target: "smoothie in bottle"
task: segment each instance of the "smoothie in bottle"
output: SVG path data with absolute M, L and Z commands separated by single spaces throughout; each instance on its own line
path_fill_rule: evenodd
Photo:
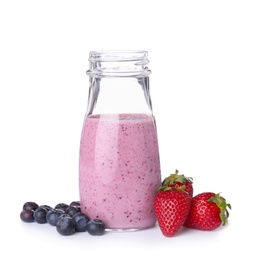
M 88 73 L 90 77 L 90 85 L 88 107 L 82 130 L 80 149 L 79 172 L 79 183 L 81 210 L 91 218 L 98 218 L 102 220 L 108 229 L 119 230 L 138 230 L 153 227 L 156 221 L 153 205 L 153 200 L 161 181 L 158 142 L 155 118 L 152 114 L 148 80 L 149 73 L 142 63 L 147 62 L 147 52 L 102 53 L 94 52 L 90 54 L 90 69 Z M 132 84 L 136 84 L 137 91 L 142 92 L 142 102 L 133 108 L 130 100 L 115 103 L 114 107 L 101 109 L 99 113 L 95 113 L 95 104 L 99 105 L 101 93 L 105 93 L 105 89 L 110 89 L 115 84 L 116 88 L 120 88 L 119 84 Z M 102 79 L 108 77 L 112 78 L 112 59 L 114 64 L 119 63 L 119 58 L 121 63 L 114 67 L 113 78 L 122 78 L 117 83 L 108 81 L 104 87 Z M 148 109 L 138 108 L 143 102 Z M 112 98 L 117 100 L 118 96 L 112 96 L 109 104 L 113 103 Z M 121 102 L 122 108 L 115 109 Z M 130 64 L 123 66 L 127 59 Z M 126 85 L 127 90 L 134 89 Z M 128 99 L 125 92 L 123 99 Z M 107 64 L 99 68 L 103 62 Z M 134 81 L 128 82 L 131 77 Z M 128 80 L 125 78 L 128 73 Z

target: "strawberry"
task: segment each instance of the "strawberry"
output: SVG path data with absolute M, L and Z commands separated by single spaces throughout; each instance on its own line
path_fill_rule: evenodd
M 177 170 L 176 169 L 174 174 L 171 174 L 163 180 L 161 187 L 160 186 L 159 191 L 161 190 L 165 190 L 165 188 L 169 187 L 176 188 L 183 187 L 184 185 L 184 189 L 192 198 L 193 194 L 193 187 L 192 182 L 193 184 L 193 179 L 190 177 L 186 177 L 183 175 L 179 175 L 178 173 L 179 171 Z
M 175 235 L 183 225 L 187 217 L 190 210 L 191 204 L 191 198 L 185 191 L 174 188 L 168 187 L 164 190 L 157 193 L 154 199 L 154 207 L 159 226 L 164 236 L 171 237 Z
M 216 194 L 211 192 L 205 192 L 197 195 L 192 198 L 192 200 L 190 212 L 184 224 L 185 228 L 186 227 L 202 230 L 213 230 L 221 226 L 221 225 L 225 225 L 229 216 L 229 213 L 227 208 L 231 209 L 231 205 L 227 203 L 225 199 L 219 195 L 221 193 Z

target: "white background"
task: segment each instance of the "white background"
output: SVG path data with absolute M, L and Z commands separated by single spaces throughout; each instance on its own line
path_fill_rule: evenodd
M 29 254 L 36 259 L 72 257 L 91 258 L 110 257 L 114 259 L 125 257 L 146 256 L 185 259 L 187 254 L 199 259 L 211 259 L 247 255 L 251 254 L 253 227 L 253 197 L 252 193 L 254 142 L 253 110 L 254 62 L 254 2 L 245 0 L 183 1 L 131 1 L 96 0 L 86 1 L 45 0 L 17 1 L 0 1 L 0 114 L 1 118 L 0 137 L 0 166 L 1 178 L 0 185 L 1 215 L 1 254 L 7 253 L 6 259 L 14 259 L 15 252 L 22 258 Z M 88 78 L 85 73 L 88 68 L 88 55 L 90 50 L 102 50 L 122 49 L 143 49 L 149 52 L 151 75 L 151 92 L 154 110 L 157 121 L 161 159 L 162 177 L 166 176 L 178 169 L 180 173 L 194 177 L 194 194 L 205 191 L 220 192 L 232 205 L 228 226 L 209 232 L 183 229 L 173 238 L 164 238 L 158 227 L 144 231 L 132 233 L 110 233 L 100 237 L 92 237 L 86 233 L 65 237 L 59 235 L 50 225 L 26 224 L 20 221 L 19 214 L 25 201 L 32 201 L 53 206 L 59 202 L 69 203 L 78 199 L 78 154 L 81 129 L 86 108 L 88 89 Z

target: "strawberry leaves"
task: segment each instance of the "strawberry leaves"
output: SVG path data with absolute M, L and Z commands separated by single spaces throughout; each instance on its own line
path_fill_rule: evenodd
M 220 210 L 220 218 L 222 222 L 223 225 L 226 225 L 228 217 L 229 217 L 229 213 L 228 209 L 232 210 L 231 209 L 231 204 L 227 203 L 225 199 L 226 198 L 221 197 L 219 192 L 213 197 L 211 197 L 208 201 L 216 204 Z
M 192 187 L 193 179 L 190 177 L 186 177 L 183 175 L 178 174 L 179 172 L 176 168 L 175 173 L 170 174 L 169 176 L 164 179 L 161 185 L 157 190 L 159 192 L 169 190 L 172 188 L 176 188 L 179 190 L 183 190 L 186 192 L 192 197 L 193 193 L 193 185 Z

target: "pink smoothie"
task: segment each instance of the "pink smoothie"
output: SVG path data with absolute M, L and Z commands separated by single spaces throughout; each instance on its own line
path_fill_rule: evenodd
M 80 149 L 79 182 L 81 210 L 91 218 L 98 218 L 104 221 L 107 228 L 124 229 L 140 229 L 154 226 L 156 221 L 153 205 L 153 201 L 156 191 L 161 181 L 159 156 L 157 135 L 155 121 L 154 117 L 146 114 L 111 114 L 109 115 L 94 115 L 88 116 L 85 120 L 82 133 Z

